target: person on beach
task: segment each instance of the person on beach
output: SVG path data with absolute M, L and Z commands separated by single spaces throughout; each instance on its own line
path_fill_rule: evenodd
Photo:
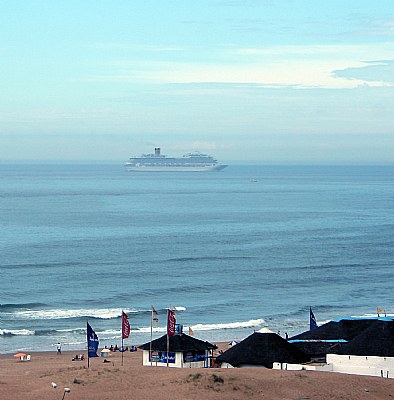
M 60 355 L 61 355 L 61 345 L 59 341 L 57 344 L 57 354 Z

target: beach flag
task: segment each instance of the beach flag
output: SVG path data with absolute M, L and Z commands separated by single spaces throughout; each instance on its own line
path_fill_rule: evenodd
M 316 324 L 316 319 L 311 307 L 310 308 L 310 330 L 312 330 L 318 327 L 317 322 Z
M 154 307 L 152 305 L 152 318 L 151 325 L 152 327 L 157 328 L 159 325 L 159 321 L 158 314 Z
M 189 336 L 194 336 L 194 332 L 190 326 L 189 329 Z
M 169 336 L 173 336 L 175 335 L 176 327 L 176 322 L 175 313 L 172 309 L 168 309 L 167 328 L 167 335 Z
M 128 316 L 123 310 L 122 313 L 122 339 L 125 339 L 129 337 L 130 333 L 130 324 L 128 320 Z
M 87 321 L 87 332 L 88 352 L 88 358 L 98 357 L 97 350 L 98 350 L 99 342 L 98 338 L 96 334 Z

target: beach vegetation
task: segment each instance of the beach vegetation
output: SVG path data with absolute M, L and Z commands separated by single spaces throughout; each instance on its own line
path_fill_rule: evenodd
M 201 373 L 197 373 L 193 374 L 189 374 L 187 378 L 188 383 L 189 382 L 192 381 L 194 382 L 200 380 L 202 376 Z
M 212 374 L 212 381 L 215 383 L 224 383 L 224 379 L 220 376 L 215 374 Z

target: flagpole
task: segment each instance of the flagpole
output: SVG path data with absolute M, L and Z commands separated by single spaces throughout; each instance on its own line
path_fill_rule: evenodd
M 149 351 L 151 367 L 152 365 L 152 347 L 153 331 L 153 307 L 152 305 L 151 316 L 151 322 L 150 339 L 150 347 Z
M 87 358 L 88 364 L 88 369 L 90 367 L 90 363 L 89 350 L 89 340 L 88 343 L 88 354 Z M 88 330 L 88 319 L 87 321 L 87 332 Z
M 169 323 L 170 309 L 168 309 L 167 316 L 167 353 L 166 351 L 167 357 L 167 367 L 169 367 Z
M 167 332 L 167 367 L 169 367 L 169 336 Z
M 122 355 L 121 362 L 121 366 L 123 366 L 124 347 L 123 330 L 123 311 L 122 309 L 122 313 L 121 324 L 122 324 L 121 333 L 122 338 L 121 343 Z

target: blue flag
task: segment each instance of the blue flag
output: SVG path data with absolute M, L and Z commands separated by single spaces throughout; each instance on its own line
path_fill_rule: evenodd
M 316 319 L 311 307 L 310 308 L 310 330 L 312 330 L 318 327 L 317 322 L 316 324 Z
M 98 350 L 99 342 L 98 338 L 96 334 L 89 324 L 88 322 L 87 324 L 87 332 L 88 352 L 88 358 L 98 357 L 97 350 Z

